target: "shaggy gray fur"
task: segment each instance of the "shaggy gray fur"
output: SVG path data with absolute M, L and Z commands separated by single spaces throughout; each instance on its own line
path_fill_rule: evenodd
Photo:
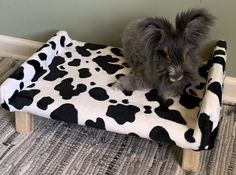
M 176 15 L 176 26 L 174 27 L 167 19 L 155 17 L 150 17 L 132 22 L 125 28 L 122 40 L 124 55 L 132 69 L 130 75 L 120 78 L 116 84 L 116 88 L 123 90 L 138 90 L 148 88 L 154 88 L 158 89 L 160 95 L 164 97 L 180 95 L 183 91 L 184 87 L 193 81 L 194 81 L 201 60 L 198 53 L 199 47 L 202 40 L 206 38 L 210 27 L 213 23 L 214 17 L 204 9 L 193 9 Z

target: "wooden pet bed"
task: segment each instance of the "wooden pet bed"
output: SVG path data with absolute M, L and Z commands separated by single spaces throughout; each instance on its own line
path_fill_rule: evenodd
M 119 77 L 127 75 L 130 69 L 122 55 L 122 51 L 118 48 L 72 40 L 65 31 L 60 31 L 54 36 L 20 66 L 0 87 L 0 96 L 2 107 L 10 111 L 14 111 L 16 120 L 16 130 L 23 134 L 30 133 L 34 127 L 32 114 L 44 117 L 96 128 L 124 134 L 130 134 L 149 139 L 171 143 L 183 148 L 183 156 L 182 167 L 186 170 L 197 171 L 199 164 L 200 150 L 205 150 L 212 149 L 214 144 L 221 115 L 222 95 L 222 90 L 225 73 L 226 53 L 226 41 L 218 41 L 213 51 L 212 56 L 207 63 L 199 67 L 199 79 L 193 84 L 188 86 L 184 91 L 182 96 L 167 99 L 163 102 L 157 94 L 157 90 L 153 89 L 131 92 L 115 90 L 112 86 Z

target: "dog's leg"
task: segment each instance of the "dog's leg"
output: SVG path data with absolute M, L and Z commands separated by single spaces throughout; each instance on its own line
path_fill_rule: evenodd
M 133 73 L 129 74 L 130 75 L 120 77 L 114 85 L 115 90 L 116 89 L 128 91 L 139 90 L 145 89 L 147 88 L 145 82 L 144 82 L 142 77 L 139 76 L 134 73 Z

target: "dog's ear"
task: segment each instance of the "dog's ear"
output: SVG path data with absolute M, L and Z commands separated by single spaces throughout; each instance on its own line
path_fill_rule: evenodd
M 141 33 L 140 35 L 142 43 L 145 43 L 145 51 L 148 52 L 155 51 L 155 48 L 162 48 L 167 38 L 167 36 L 173 33 L 174 29 L 173 25 L 167 20 L 164 18 L 160 18 L 155 17 L 151 18 L 147 18 L 145 19 L 140 23 L 139 24 L 138 29 L 139 27 Z
M 208 12 L 206 9 L 194 9 L 184 12 L 181 13 L 176 16 L 176 32 L 188 42 L 197 46 L 199 46 L 199 45 L 203 39 L 205 39 L 209 31 L 210 26 L 213 25 L 215 18 L 214 16 L 209 13 Z

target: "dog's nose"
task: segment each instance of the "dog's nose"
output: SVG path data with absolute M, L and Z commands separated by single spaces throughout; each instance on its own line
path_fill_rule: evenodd
M 183 78 L 183 74 L 178 74 L 180 75 L 176 74 L 174 75 L 170 75 L 169 78 L 171 82 L 175 82 L 181 80 Z

